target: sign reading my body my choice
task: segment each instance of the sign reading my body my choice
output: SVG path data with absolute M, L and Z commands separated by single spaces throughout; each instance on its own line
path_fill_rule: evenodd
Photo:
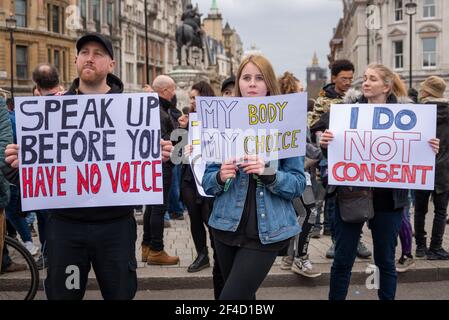
M 39 97 L 16 98 L 16 114 L 18 143 L 20 147 L 19 153 L 22 206 L 24 211 L 43 209 L 112 206 L 147 204 L 160 204 L 163 200 L 160 137 L 160 116 L 158 95 L 147 94 L 122 94 Z
M 253 98 L 197 97 L 196 102 L 201 123 L 201 136 L 202 156 L 204 161 L 220 163 L 228 159 L 242 157 L 246 155 L 258 155 L 266 161 L 296 157 L 305 155 L 306 139 L 307 95 L 306 93 L 277 96 L 270 96 Z
M 363 186 L 410 189 L 434 190 L 435 155 L 428 143 L 430 139 L 436 137 L 436 105 L 374 105 L 364 104 L 362 105 L 331 105 L 330 130 L 334 135 L 334 140 L 329 146 L 328 154 L 329 166 L 329 184 L 334 185 Z

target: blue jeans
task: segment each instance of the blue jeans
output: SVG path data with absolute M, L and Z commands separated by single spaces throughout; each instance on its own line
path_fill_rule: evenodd
M 335 217 L 334 219 L 336 208 L 336 197 L 337 196 L 334 195 L 326 197 L 325 201 L 324 210 L 324 217 L 323 226 L 324 230 L 329 230 L 331 233 L 333 239 L 334 237 L 334 223 Z
M 24 217 L 19 216 L 18 212 L 18 207 L 19 195 L 17 187 L 11 184 L 10 188 L 10 192 L 11 196 L 8 205 L 5 209 L 6 217 L 16 230 L 19 234 L 23 242 L 27 242 L 32 241 L 32 237 L 27 223 Z
M 172 182 L 170 190 L 169 197 L 168 209 L 169 213 L 175 213 L 178 215 L 183 215 L 184 210 L 184 206 L 181 200 L 180 193 L 181 170 L 181 164 L 174 166 L 172 172 Z
M 376 211 L 373 219 L 369 221 L 369 227 L 372 233 L 373 244 L 374 248 L 374 261 L 379 270 L 379 285 L 378 296 L 380 300 L 394 300 L 397 286 L 397 275 L 395 267 L 395 250 L 397 243 L 397 239 L 401 225 L 403 208 L 393 211 Z M 364 223 L 345 223 L 341 218 L 339 209 L 337 204 L 334 218 L 335 228 L 334 236 L 336 241 L 334 262 L 331 268 L 331 273 L 329 297 L 330 300 L 342 300 L 346 299 L 351 277 L 351 272 L 357 253 L 357 246 L 360 238 L 360 234 Z

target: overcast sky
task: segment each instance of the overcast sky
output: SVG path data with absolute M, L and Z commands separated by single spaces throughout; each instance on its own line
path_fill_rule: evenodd
M 224 23 L 229 22 L 231 26 L 235 28 L 241 37 L 245 51 L 253 44 L 271 61 L 278 76 L 288 69 L 304 82 L 306 77 L 306 69 L 311 63 L 314 51 L 316 50 L 321 67 L 328 67 L 327 56 L 329 52 L 329 42 L 339 19 L 342 15 L 342 0 L 216 0 L 222 14 Z M 192 0 L 194 6 L 197 2 L 204 19 L 210 11 L 212 0 Z

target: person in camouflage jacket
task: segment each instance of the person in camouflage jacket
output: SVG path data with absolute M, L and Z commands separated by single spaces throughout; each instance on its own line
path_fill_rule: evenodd
M 349 60 L 336 60 L 331 67 L 331 83 L 325 86 L 321 91 L 319 96 L 316 100 L 313 111 L 308 113 L 308 124 L 311 129 L 320 119 L 321 115 L 328 112 L 332 104 L 342 103 L 343 97 L 352 85 L 354 70 L 354 66 Z

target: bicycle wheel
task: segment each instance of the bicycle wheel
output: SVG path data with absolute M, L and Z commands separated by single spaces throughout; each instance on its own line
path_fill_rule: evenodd
M 39 272 L 35 261 L 33 257 L 23 245 L 17 241 L 7 236 L 5 240 L 4 248 L 2 256 L 2 269 L 0 277 L 0 300 L 31 300 L 35 297 L 39 284 Z M 5 272 L 12 263 L 18 270 L 14 272 Z

